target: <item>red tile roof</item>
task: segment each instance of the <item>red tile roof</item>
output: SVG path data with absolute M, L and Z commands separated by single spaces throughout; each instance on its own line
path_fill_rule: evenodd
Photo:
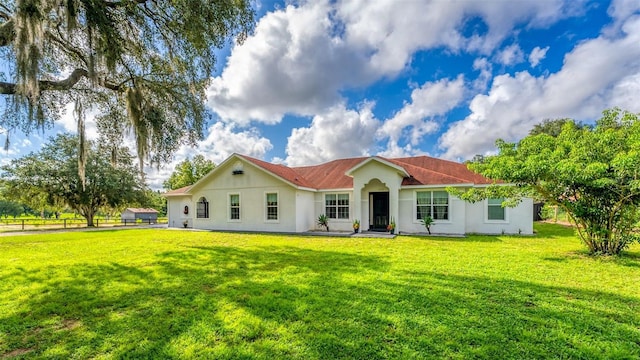
M 481 175 L 470 171 L 465 164 L 455 162 L 426 156 L 413 157 L 390 159 L 386 159 L 389 161 L 405 168 L 412 177 L 404 179 L 402 185 L 437 185 L 444 184 L 451 185 L 467 183 L 478 184 L 489 184 L 493 182 Z
M 242 155 L 241 157 L 291 183 L 300 186 L 317 189 L 340 189 L 353 187 L 353 178 L 346 175 L 346 172 L 369 158 L 365 157 L 351 158 L 336 160 L 317 165 L 298 167 L 289 167 L 274 164 Z M 492 181 L 467 169 L 466 165 L 459 163 L 426 156 L 398 158 L 380 158 L 405 169 L 410 176 L 403 179 L 402 186 L 421 185 L 445 185 L 468 184 L 490 184 Z
M 350 170 L 370 157 L 363 157 L 340 159 L 317 165 L 297 167 L 288 167 L 284 165 L 271 163 L 244 155 L 235 154 L 239 157 L 295 186 L 314 189 L 348 189 L 353 187 L 353 178 L 345 174 Z M 390 158 L 375 157 L 404 169 L 410 175 L 402 180 L 402 186 L 439 185 L 476 184 L 490 184 L 492 181 L 467 169 L 466 165 L 459 163 L 426 156 L 416 156 L 418 157 Z M 192 186 L 187 186 L 182 188 L 169 191 L 163 195 L 167 196 L 174 196 L 187 195 Z
M 173 196 L 186 195 L 188 190 L 193 186 L 189 185 L 184 187 L 168 191 L 163 194 L 165 196 Z
M 353 181 L 352 177 L 346 175 L 347 171 L 368 158 L 364 157 L 359 158 L 352 158 L 336 160 L 326 163 L 314 166 L 294 167 L 293 169 L 298 173 L 308 179 L 312 179 L 314 184 L 313 188 L 320 189 L 332 189 L 353 188 Z
M 292 168 L 279 164 L 274 164 L 243 155 L 239 155 L 240 157 L 269 172 L 297 186 L 311 188 L 317 188 L 314 184 L 301 174 L 297 172 Z

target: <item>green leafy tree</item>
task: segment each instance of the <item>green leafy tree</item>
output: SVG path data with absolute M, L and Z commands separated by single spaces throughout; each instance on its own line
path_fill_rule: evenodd
M 529 131 L 529 135 L 537 135 L 543 133 L 555 137 L 559 136 L 565 124 L 570 123 L 574 124 L 578 128 L 586 127 L 581 123 L 577 123 L 572 119 L 565 118 L 561 119 L 544 119 L 541 123 L 537 124 Z
M 15 218 L 23 214 L 24 210 L 23 206 L 20 204 L 15 202 L 4 200 L 0 200 L 0 217 L 6 218 L 10 216 Z
M 67 103 L 74 102 L 82 150 L 84 131 L 84 113 L 89 108 L 98 113 L 98 129 L 107 135 L 113 148 L 117 148 L 124 133 L 131 129 L 135 135 L 140 163 L 147 159 L 152 163 L 167 162 L 176 148 L 184 142 L 193 143 L 202 136 L 202 128 L 208 116 L 205 107 L 205 90 L 215 70 L 215 51 L 232 38 L 242 41 L 254 26 L 254 14 L 250 0 L 181 0 L 163 1 L 141 0 L 123 1 L 103 0 L 4 0 L 0 4 L 0 56 L 5 66 L 0 77 L 0 94 L 5 103 L 5 113 L 0 115 L 0 126 L 9 132 L 28 131 L 50 125 L 58 119 Z M 79 151 L 81 171 L 85 162 L 84 151 Z
M 163 184 L 165 189 L 172 190 L 191 185 L 195 183 L 216 167 L 215 164 L 210 160 L 206 159 L 201 155 L 195 155 L 192 161 L 188 158 L 177 165 L 174 172 L 170 176 Z
M 120 147 L 115 164 L 111 162 L 110 150 L 89 141 L 87 149 L 86 178 L 84 184 L 78 173 L 78 137 L 67 134 L 61 134 L 46 143 L 40 151 L 12 161 L 1 168 L 5 182 L 7 196 L 13 195 L 23 200 L 34 199 L 38 206 L 43 199 L 50 206 L 58 207 L 67 206 L 86 218 L 87 226 L 94 226 L 94 216 L 102 208 L 116 208 L 128 203 L 142 201 L 146 187 L 127 149 Z
M 473 201 L 488 197 L 507 197 L 506 206 L 519 196 L 536 194 L 550 203 L 564 209 L 575 226 L 579 237 L 593 254 L 618 254 L 631 243 L 639 240 L 638 230 L 634 228 L 640 219 L 640 122 L 637 115 L 616 108 L 604 111 L 601 119 L 597 120 L 595 127 L 581 127 L 570 121 L 565 122 L 557 137 L 543 132 L 537 135 L 528 136 L 517 143 L 509 143 L 498 140 L 499 155 L 484 158 L 484 162 L 470 163 L 470 168 L 491 179 L 499 179 L 517 186 L 491 186 L 485 190 L 471 190 L 461 195 L 464 199 Z
M 154 191 L 150 189 L 147 189 L 144 194 L 144 198 L 140 206 L 147 208 L 152 208 L 158 211 L 160 217 L 166 216 L 167 212 L 167 201 L 165 197 L 158 191 Z

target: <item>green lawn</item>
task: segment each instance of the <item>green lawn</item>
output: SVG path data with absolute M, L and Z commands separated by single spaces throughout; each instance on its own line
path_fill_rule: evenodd
M 480 236 L 453 239 L 398 236 L 395 240 L 281 236 L 139 229 L 0 237 L 0 358 L 143 358 L 290 359 L 377 358 L 524 359 L 547 358 L 618 359 L 640 357 L 640 246 L 636 245 L 621 258 L 595 258 L 587 256 L 569 228 L 541 224 L 536 237 Z

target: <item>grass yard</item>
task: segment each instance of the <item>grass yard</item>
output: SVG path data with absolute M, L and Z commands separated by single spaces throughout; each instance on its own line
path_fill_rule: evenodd
M 640 246 L 636 245 L 621 258 L 595 258 L 587 256 L 571 230 L 557 225 L 539 224 L 537 237 L 481 236 L 454 239 L 398 237 L 394 240 L 308 237 L 138 229 L 0 237 L 0 358 L 115 358 L 318 359 L 441 358 L 534 359 L 539 358 L 610 359 L 640 359 Z

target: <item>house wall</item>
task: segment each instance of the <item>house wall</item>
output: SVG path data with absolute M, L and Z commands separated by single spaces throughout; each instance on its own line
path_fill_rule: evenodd
M 445 191 L 444 187 L 422 187 L 416 188 L 404 189 L 400 191 L 400 214 L 398 220 L 398 227 L 402 232 L 413 233 L 426 233 L 427 231 L 425 227 L 417 217 L 417 212 L 416 191 Z M 465 225 L 466 221 L 466 207 L 464 201 L 454 196 L 449 195 L 449 220 L 436 220 L 431 226 L 431 234 L 464 234 L 466 231 Z
M 315 211 L 315 194 L 310 191 L 300 190 L 296 192 L 295 218 L 296 216 L 296 232 L 305 232 L 315 228 L 315 224 L 317 217 Z
M 188 195 L 183 196 L 172 196 L 167 198 L 167 207 L 168 227 L 183 227 L 183 222 L 186 221 L 188 222 L 188 227 L 193 227 L 193 221 L 192 219 L 195 215 L 195 208 L 191 201 L 191 197 Z M 189 206 L 189 214 L 184 214 L 184 206 Z
M 268 174 L 249 163 L 239 161 L 232 164 L 227 164 L 215 169 L 208 179 L 192 191 L 193 211 L 193 228 L 216 230 L 244 231 L 293 232 L 297 230 L 296 217 L 296 190 L 288 184 Z M 278 193 L 278 221 L 266 220 L 266 193 Z M 231 194 L 240 194 L 240 220 L 230 220 L 230 207 L 229 198 Z M 196 218 L 197 203 L 201 197 L 205 197 L 209 203 L 209 218 Z M 238 166 L 242 167 L 244 173 L 233 175 L 234 171 Z
M 533 199 L 529 198 L 525 198 L 515 208 L 505 208 L 505 213 L 506 217 L 505 221 L 493 221 L 487 220 L 487 200 L 474 203 L 466 203 L 466 233 L 473 233 L 498 234 L 504 233 L 509 234 L 521 234 L 528 235 L 533 234 Z
M 353 191 L 336 189 L 338 190 L 331 190 L 316 192 L 314 195 L 314 203 L 313 207 L 314 211 L 314 216 L 312 226 L 308 229 L 319 230 L 326 230 L 325 228 L 317 225 L 317 220 L 320 215 L 326 213 L 325 204 L 325 194 L 349 194 L 349 219 L 328 219 L 329 231 L 336 231 L 353 232 L 353 227 L 354 211 L 355 211 Z

